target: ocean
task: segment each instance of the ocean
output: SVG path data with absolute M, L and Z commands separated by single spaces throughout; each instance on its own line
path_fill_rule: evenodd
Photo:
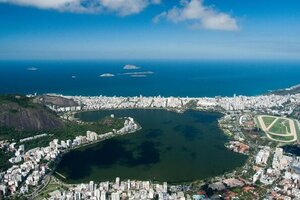
M 161 60 L 106 60 L 98 61 L 0 61 L 0 93 L 38 94 L 45 93 L 58 93 L 66 95 L 83 95 L 134 96 L 138 95 L 151 96 L 176 96 L 203 97 L 243 95 L 256 95 L 265 93 L 269 91 L 288 87 L 299 84 L 300 70 L 300 62 L 244 61 L 215 61 L 179 60 L 175 61 Z M 210 113 L 191 111 L 180 114 L 163 110 L 119 110 L 115 111 L 101 111 L 81 113 L 82 120 L 93 121 L 113 113 L 117 116 L 132 116 L 142 125 L 143 129 L 137 133 L 116 138 L 73 151 L 65 155 L 58 167 L 58 171 L 67 177 L 67 182 L 76 183 L 92 180 L 98 181 L 107 180 L 112 180 L 117 176 L 125 178 L 174 182 L 183 182 L 204 179 L 231 171 L 243 165 L 247 157 L 230 151 L 223 146 L 229 140 L 218 127 L 217 120 L 221 116 L 217 113 Z M 127 64 L 135 65 L 137 69 L 122 69 Z
M 28 94 L 39 93 L 58 93 L 68 95 L 92 95 L 123 96 L 134 96 L 138 95 L 149 96 L 155 96 L 160 95 L 164 96 L 199 97 L 227 96 L 238 95 L 256 95 L 265 93 L 269 91 L 292 86 L 300 83 L 300 62 L 282 61 L 210 61 L 188 60 L 93 60 L 91 61 L 85 60 L 79 61 L 0 61 L 0 94 L 9 93 Z M 139 69 L 122 69 L 127 64 L 131 64 L 139 67 Z M 101 74 L 112 74 L 111 77 L 100 77 Z

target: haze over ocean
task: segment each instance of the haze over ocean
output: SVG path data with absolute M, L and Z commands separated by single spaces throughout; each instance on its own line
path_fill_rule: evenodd
M 141 95 L 148 96 L 158 95 L 167 96 L 188 96 L 192 97 L 215 96 L 219 95 L 223 96 L 242 95 L 256 95 L 264 93 L 268 91 L 292 86 L 300 83 L 300 62 L 284 61 L 219 61 L 179 60 L 117 60 L 83 61 L 0 61 L 0 93 L 18 93 L 23 94 L 36 93 L 58 93 L 68 95 L 86 95 L 129 96 Z M 122 68 L 127 64 L 132 64 L 141 68 L 128 70 Z M 100 75 L 106 73 L 113 74 L 113 77 L 100 77 Z

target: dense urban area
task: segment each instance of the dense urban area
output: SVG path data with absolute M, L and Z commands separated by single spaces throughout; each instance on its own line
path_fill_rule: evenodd
M 247 155 L 248 158 L 244 166 L 235 170 L 207 180 L 196 180 L 191 183 L 184 183 L 175 185 L 144 180 L 124 180 L 118 176 L 114 182 L 103 182 L 97 183 L 92 180 L 88 183 L 76 184 L 68 184 L 63 182 L 63 176 L 55 171 L 55 167 L 63 155 L 76 148 L 121 135 L 134 133 L 142 127 L 129 116 L 123 119 L 123 127 L 118 130 L 114 129 L 104 134 L 99 134 L 93 131 L 87 131 L 73 138 L 62 139 L 56 138 L 50 141 L 47 145 L 28 149 L 26 145 L 29 141 L 42 140 L 47 137 L 47 133 L 29 136 L 18 141 L 12 140 L 4 140 L 0 141 L 1 154 L 9 157 L 9 167 L 0 172 L 0 198 L 58 199 L 92 199 L 96 200 L 143 199 L 182 199 L 281 199 L 285 200 L 294 199 L 300 199 L 300 157 L 294 154 L 289 153 L 284 150 L 284 145 L 295 145 L 300 141 L 299 110 L 300 100 L 299 85 L 290 88 L 269 93 L 264 95 L 250 96 L 216 97 L 212 98 L 166 97 L 159 96 L 149 97 L 138 96 L 134 97 L 79 96 L 67 96 L 48 94 L 52 98 L 59 98 L 72 101 L 73 105 L 59 104 L 48 101 L 43 102 L 48 108 L 58 114 L 62 119 L 82 123 L 74 117 L 75 113 L 92 110 L 133 109 L 165 109 L 176 112 L 183 112 L 189 109 L 212 111 L 217 111 L 223 113 L 223 117 L 219 119 L 218 125 L 230 139 L 226 146 L 230 150 Z M 29 98 L 44 98 L 44 96 L 28 95 Z M 114 118 L 113 114 L 110 118 Z

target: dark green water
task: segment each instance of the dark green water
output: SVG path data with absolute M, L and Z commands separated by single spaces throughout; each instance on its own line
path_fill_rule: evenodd
M 174 182 L 192 181 L 218 175 L 236 168 L 243 165 L 247 157 L 227 150 L 224 146 L 227 139 L 217 125 L 217 119 L 222 116 L 217 113 L 211 113 L 192 111 L 188 111 L 182 114 L 161 110 L 117 110 L 113 111 L 84 112 L 77 115 L 84 121 L 91 121 L 96 120 L 113 113 L 118 117 L 130 116 L 135 118 L 141 125 L 143 129 L 136 133 L 111 139 L 91 146 L 82 148 L 71 152 L 65 155 L 58 167 L 57 171 L 67 177 L 67 182 L 76 183 L 92 180 L 97 181 L 112 180 L 118 176 L 124 179 L 152 180 Z

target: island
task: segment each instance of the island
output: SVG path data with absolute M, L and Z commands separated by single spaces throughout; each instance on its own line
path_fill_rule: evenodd
M 12 116 L 22 109 L 24 113 L 33 108 L 41 109 L 59 130 L 48 129 L 48 133 L 36 131 L 34 135 L 29 131 L 15 124 L 13 130 L 11 123 L 7 121 L 1 130 L 0 141 L 1 156 L 6 162 L 1 160 L 0 185 L 0 195 L 8 197 L 24 197 L 34 199 L 40 197 L 51 199 L 71 198 L 122 199 L 131 199 L 135 198 L 142 199 L 204 199 L 220 196 L 224 198 L 255 199 L 266 196 L 270 196 L 274 199 L 288 199 L 299 198 L 300 190 L 294 187 L 300 180 L 300 158 L 285 151 L 285 145 L 297 145 L 300 139 L 299 112 L 300 96 L 299 85 L 291 88 L 267 93 L 262 95 L 250 96 L 235 95 L 231 97 L 203 97 L 199 98 L 181 97 L 164 97 L 160 96 L 150 97 L 139 96 L 131 97 L 85 96 L 67 96 L 55 94 L 17 96 L 3 98 L 1 105 L 5 105 Z M 76 113 L 101 110 L 116 110 L 118 109 L 163 109 L 175 112 L 181 113 L 191 110 L 222 113 L 222 117 L 218 120 L 218 125 L 223 131 L 229 140 L 225 145 L 230 150 L 247 156 L 247 162 L 241 167 L 236 169 L 205 180 L 173 184 L 148 180 L 124 180 L 117 176 L 114 181 L 107 181 L 96 183 L 92 180 L 86 183 L 76 184 L 68 184 L 64 182 L 64 176 L 54 171 L 64 154 L 84 145 L 89 145 L 126 134 L 134 133 L 143 128 L 130 116 L 120 119 L 112 115 L 102 120 L 109 121 L 111 131 L 101 132 L 106 123 L 100 122 L 84 122 L 76 117 Z M 12 105 L 7 108 L 8 101 Z M 116 125 L 111 121 L 117 120 Z M 13 137 L 8 136 L 12 133 Z

